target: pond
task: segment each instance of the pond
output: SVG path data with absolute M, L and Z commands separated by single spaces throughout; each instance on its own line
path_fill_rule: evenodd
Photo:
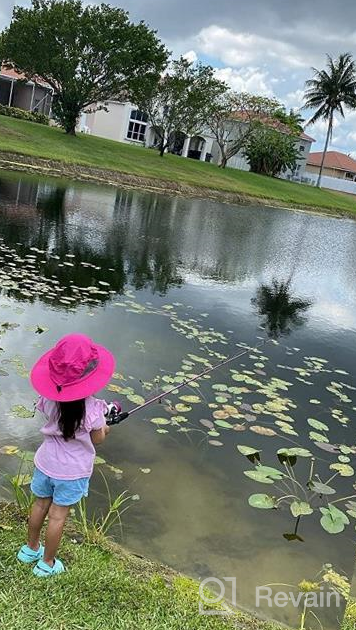
M 245 355 L 142 411 L 114 429 L 98 455 L 107 462 L 96 467 L 90 501 L 97 509 L 106 505 L 100 471 L 104 474 L 114 495 L 127 489 L 133 499 L 123 518 L 123 542 L 130 550 L 167 564 L 196 578 L 235 576 L 238 605 L 255 610 L 255 587 L 273 583 L 299 584 L 303 579 L 313 581 L 326 563 L 350 579 L 353 571 L 356 506 L 353 496 L 355 445 L 356 223 L 280 209 L 234 206 L 135 191 L 0 173 L 0 310 L 1 338 L 0 401 L 2 416 L 0 470 L 15 473 L 19 458 L 7 455 L 10 444 L 31 452 L 38 446 L 41 418 L 26 418 L 35 398 L 27 380 L 28 370 L 39 354 L 68 332 L 83 332 L 110 347 L 117 357 L 117 372 L 103 396 L 108 400 L 121 399 L 124 410 L 241 350 Z M 294 625 L 301 612 L 291 606 L 270 608 L 264 604 L 257 612 Z M 335 628 L 335 618 L 342 618 L 343 610 L 334 608 L 315 611 L 326 628 Z

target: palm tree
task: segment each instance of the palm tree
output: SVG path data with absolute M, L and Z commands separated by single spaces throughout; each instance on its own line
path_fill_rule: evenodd
M 332 136 L 334 117 L 335 113 L 339 113 L 344 118 L 344 107 L 351 109 L 356 108 L 356 65 L 351 53 L 343 53 L 334 61 L 330 55 L 327 55 L 327 68 L 324 70 L 319 70 L 312 68 L 314 72 L 314 77 L 306 81 L 305 102 L 304 108 L 308 108 L 316 110 L 307 125 L 313 124 L 319 120 L 328 121 L 328 127 L 325 145 L 317 185 L 320 188 L 322 172 L 328 146 Z

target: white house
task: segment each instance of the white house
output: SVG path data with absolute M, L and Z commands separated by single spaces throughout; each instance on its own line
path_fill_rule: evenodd
M 126 143 L 142 145 L 149 147 L 157 147 L 160 142 L 153 126 L 149 123 L 147 115 L 130 103 L 112 100 L 105 103 L 107 111 L 102 109 L 86 115 L 81 125 L 81 131 L 105 138 Z M 205 161 L 210 161 L 217 164 L 220 162 L 220 150 L 217 143 L 210 132 L 207 130 L 190 138 L 183 133 L 171 134 L 169 151 L 180 156 Z M 300 155 L 295 172 L 288 171 L 281 176 L 286 178 L 300 181 L 303 175 L 311 146 L 314 140 L 303 132 L 297 142 Z M 227 166 L 244 170 L 249 170 L 249 166 L 242 154 L 238 153 L 229 160 Z M 281 124 L 281 131 L 287 130 L 286 126 Z M 236 121 L 237 126 L 245 123 Z
M 126 143 L 142 145 L 149 147 L 156 147 L 160 143 L 154 128 L 148 121 L 147 115 L 128 102 L 121 102 L 113 100 L 105 103 L 107 111 L 100 109 L 93 113 L 86 114 L 85 122 L 81 126 L 82 131 L 101 137 Z M 208 134 L 191 137 L 186 137 L 183 133 L 171 135 L 169 151 L 175 154 L 205 161 L 207 156 L 211 152 L 214 139 Z

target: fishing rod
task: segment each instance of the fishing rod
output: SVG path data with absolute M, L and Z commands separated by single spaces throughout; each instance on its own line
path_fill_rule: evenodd
M 144 409 L 155 402 L 161 402 L 162 398 L 196 381 L 215 370 L 228 364 L 247 354 L 252 351 L 260 348 L 267 344 L 272 339 L 265 339 L 253 348 L 248 348 L 208 368 L 207 368 L 197 375 L 188 379 L 166 391 L 162 391 L 158 394 L 148 399 L 143 403 L 128 411 L 121 412 L 121 406 L 116 402 L 109 404 L 108 419 L 106 423 L 109 426 L 120 424 L 123 421 L 135 413 Z

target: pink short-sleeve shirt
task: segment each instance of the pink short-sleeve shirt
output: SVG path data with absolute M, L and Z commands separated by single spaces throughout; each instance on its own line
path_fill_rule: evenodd
M 58 414 L 56 402 L 40 397 L 36 408 L 43 413 L 47 421 L 41 430 L 44 437 L 44 441 L 35 454 L 34 462 L 36 467 L 47 476 L 57 479 L 73 480 L 92 476 L 96 452 L 90 436 L 91 430 L 99 430 L 106 425 L 105 414 L 107 410 L 107 403 L 92 396 L 85 399 L 86 412 L 80 428 L 76 431 L 75 438 L 65 441 L 58 425 Z

